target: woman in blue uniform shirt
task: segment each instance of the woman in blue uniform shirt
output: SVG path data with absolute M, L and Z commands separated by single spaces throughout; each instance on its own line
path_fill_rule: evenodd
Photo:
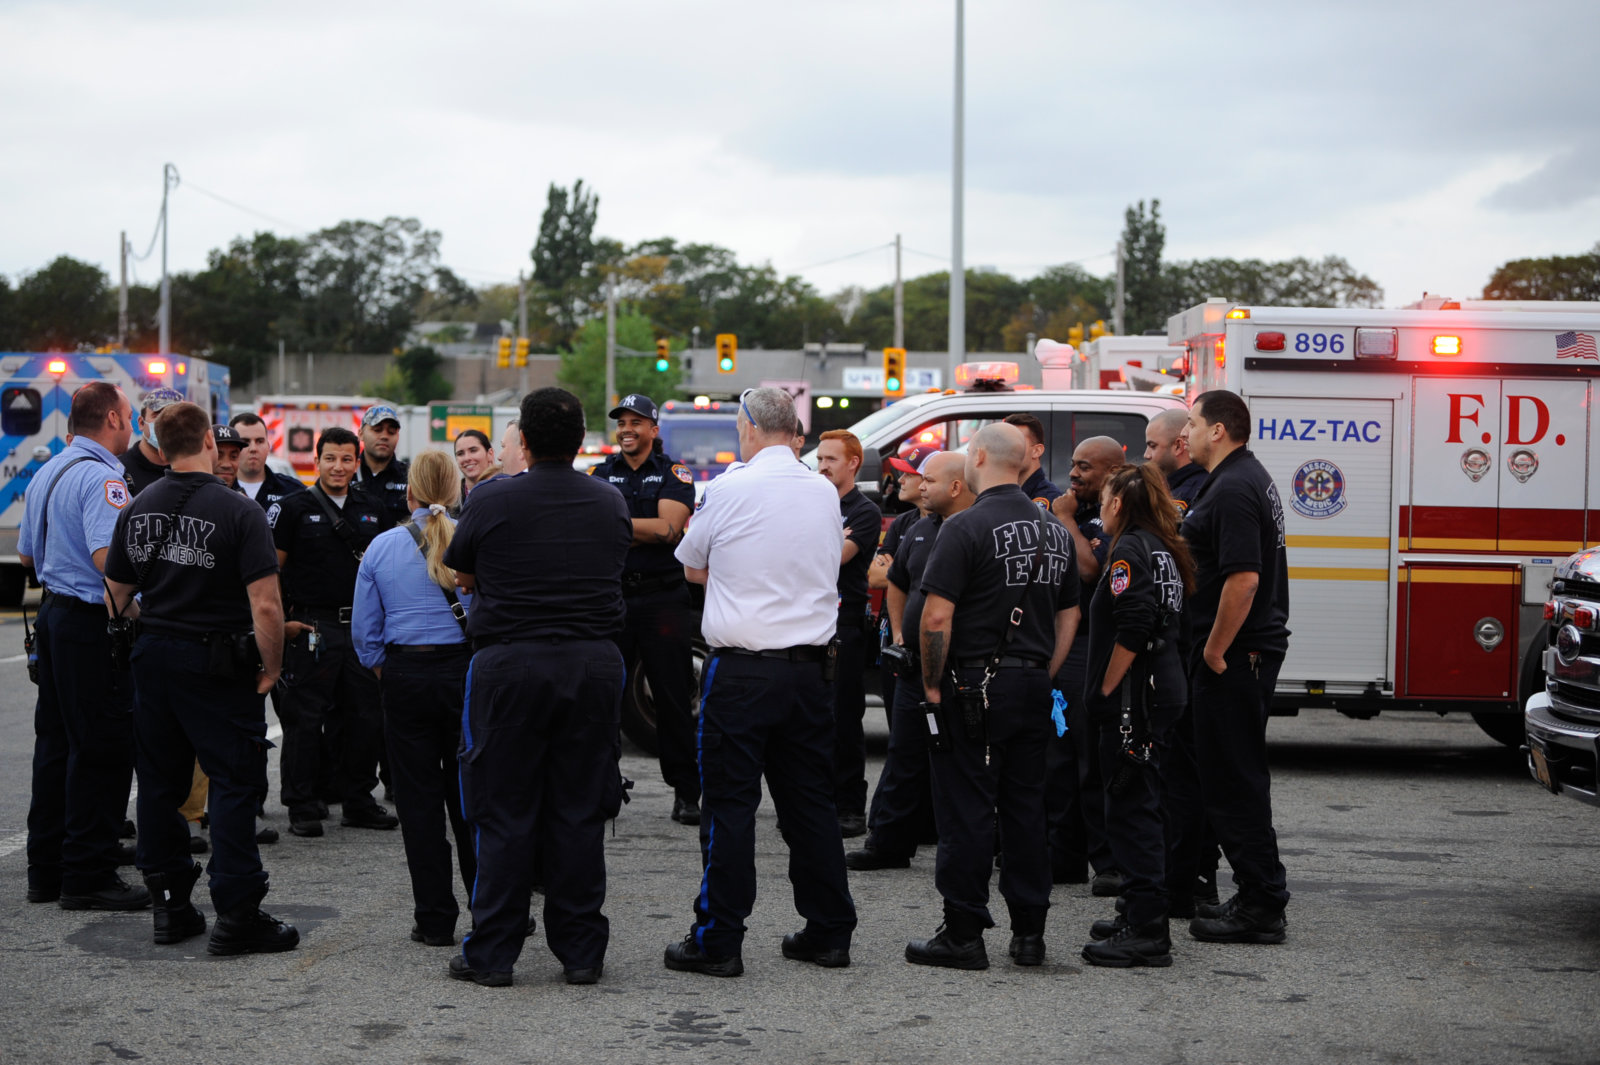
M 448 512 L 458 501 L 459 485 L 454 461 L 442 450 L 428 450 L 411 461 L 407 491 L 411 522 L 382 533 L 368 547 L 358 571 L 351 634 L 361 662 L 380 676 L 388 755 L 415 905 L 411 939 L 433 946 L 453 946 L 459 909 L 451 881 L 451 846 L 444 827 L 448 815 L 460 871 L 469 900 L 477 863 L 462 813 L 457 765 L 465 680 L 472 652 L 465 636 L 465 612 L 455 599 L 454 574 L 442 561 L 455 529 Z

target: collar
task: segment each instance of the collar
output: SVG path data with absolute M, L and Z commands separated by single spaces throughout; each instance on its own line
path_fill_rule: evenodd
M 1169 486 L 1175 486 L 1181 484 L 1194 477 L 1205 475 L 1206 471 L 1200 464 L 1191 460 L 1191 461 L 1173 472 L 1168 478 Z
M 979 494 L 976 498 L 975 503 L 983 500 L 1013 493 L 1018 496 L 1025 498 L 1020 485 L 1016 483 L 1007 483 L 990 487 Z
M 1244 460 L 1250 453 L 1248 446 L 1240 446 L 1223 459 L 1211 472 L 1212 477 L 1219 474 L 1232 465 Z
M 73 441 L 66 450 L 79 449 L 87 452 L 100 461 L 117 469 L 122 469 L 120 458 L 112 453 L 97 441 L 85 436 L 76 436 Z
M 761 449 L 746 465 L 751 466 L 759 464 L 773 464 L 779 462 L 798 462 L 791 447 L 785 444 L 774 444 Z

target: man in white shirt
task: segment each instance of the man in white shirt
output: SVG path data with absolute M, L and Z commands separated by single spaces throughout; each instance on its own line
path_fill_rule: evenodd
M 693 930 L 664 953 L 667 968 L 728 977 L 742 975 L 742 941 L 755 896 L 755 816 L 763 772 L 791 851 L 790 872 L 796 908 L 807 925 L 783 939 L 783 956 L 828 967 L 846 967 L 857 914 L 847 886 L 842 839 L 833 803 L 833 747 L 830 644 L 836 632 L 838 563 L 844 544 L 836 490 L 797 461 L 790 446 L 796 422 L 792 399 L 780 389 L 759 387 L 742 395 L 738 426 L 742 466 L 717 478 L 715 497 L 697 512 L 676 552 L 688 580 L 707 585 L 702 630 L 711 650 L 706 665 L 698 757 L 703 785 L 701 832 L 704 868 Z

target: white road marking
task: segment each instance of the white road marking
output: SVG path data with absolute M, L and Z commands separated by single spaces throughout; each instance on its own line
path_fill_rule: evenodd
M 6 664 L 24 661 L 28 655 L 22 654 L 0 658 L 0 664 Z
M 4 857 L 23 849 L 26 845 L 28 834 L 25 830 L 0 840 L 0 857 Z

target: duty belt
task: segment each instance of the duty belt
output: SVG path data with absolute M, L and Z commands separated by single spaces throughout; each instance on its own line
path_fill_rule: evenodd
M 795 662 L 820 662 L 826 659 L 828 649 L 826 645 L 798 645 L 787 648 L 754 650 L 734 647 L 710 648 L 711 657 L 727 654 L 738 656 L 777 659 Z
M 675 588 L 684 583 L 684 578 L 680 571 L 654 574 L 636 573 L 624 573 L 622 579 L 622 589 L 624 596 L 638 595 Z
M 321 607 L 295 606 L 292 612 L 293 618 L 305 617 L 321 622 L 332 620 L 343 627 L 351 624 L 353 608 L 349 606 L 339 607 Z
M 409 645 L 390 643 L 385 645 L 386 652 L 391 653 L 424 654 L 443 654 L 464 653 L 472 649 L 470 644 L 464 641 L 454 643 L 430 645 Z
M 1002 656 L 999 661 L 999 668 L 1020 668 L 1043 669 L 1049 668 L 1047 661 L 1015 656 Z M 978 669 L 987 668 L 991 659 L 987 657 L 965 657 L 956 659 L 955 664 L 956 668 L 969 669 Z
M 51 602 L 63 608 L 94 611 L 104 616 L 107 612 L 104 602 L 90 602 L 65 593 L 54 592 L 44 587 L 41 596 L 41 606 L 47 602 Z

